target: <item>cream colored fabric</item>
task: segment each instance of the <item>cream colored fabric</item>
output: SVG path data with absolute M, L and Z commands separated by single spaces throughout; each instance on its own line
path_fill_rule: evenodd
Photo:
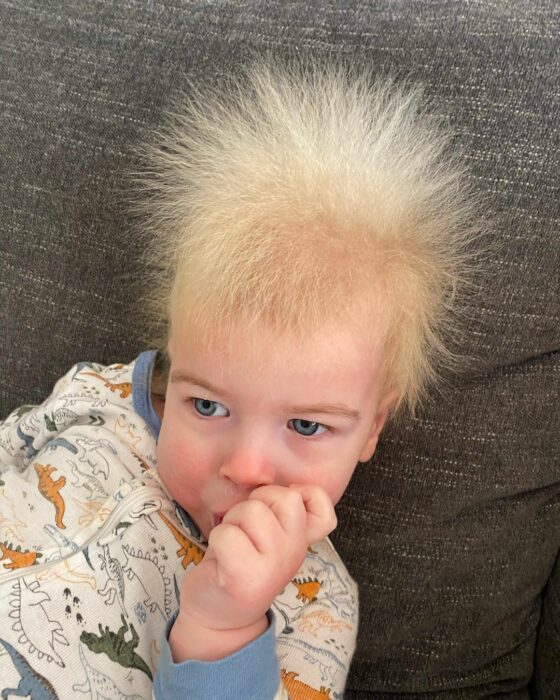
M 89 692 L 94 697 L 135 699 L 150 698 L 165 624 L 177 606 L 181 580 L 204 556 L 205 545 L 183 522 L 156 471 L 155 440 L 145 421 L 134 410 L 132 398 L 132 372 L 134 364 L 104 366 L 83 362 L 70 370 L 56 385 L 51 396 L 41 406 L 18 408 L 0 426 L 0 618 L 4 621 L 0 634 L 0 690 L 20 688 L 37 698 L 74 698 Z M 327 539 L 312 547 L 298 574 L 273 603 L 281 681 L 275 698 L 288 698 L 304 691 L 342 693 L 355 645 L 357 626 L 357 587 Z

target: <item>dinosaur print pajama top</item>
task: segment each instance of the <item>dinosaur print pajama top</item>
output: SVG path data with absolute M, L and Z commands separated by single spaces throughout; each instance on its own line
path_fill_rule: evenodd
M 57 382 L 51 395 L 39 406 L 21 406 L 0 423 L 0 697 L 4 700 L 21 697 L 43 700 L 72 698 L 130 700 L 179 698 L 252 699 L 257 700 L 341 698 L 356 640 L 358 617 L 358 588 L 327 538 L 310 549 L 301 569 L 268 610 L 269 627 L 261 636 L 231 656 L 213 662 L 189 661 L 173 663 L 167 638 L 177 612 L 181 581 L 203 558 L 207 544 L 186 512 L 172 500 L 158 476 L 155 450 L 161 422 L 152 407 L 150 387 L 156 351 L 145 351 L 129 364 L 78 363 Z

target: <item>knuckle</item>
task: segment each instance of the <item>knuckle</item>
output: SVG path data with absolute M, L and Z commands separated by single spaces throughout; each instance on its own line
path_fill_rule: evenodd
M 245 511 L 248 516 L 252 517 L 256 517 L 262 514 L 269 509 L 267 505 L 261 500 L 252 500 L 246 502 L 246 506 Z
M 239 535 L 239 530 L 237 526 L 231 523 L 222 522 L 219 526 L 215 527 L 210 533 L 208 540 L 208 546 L 218 550 L 230 549 Z
M 267 495 L 273 494 L 279 489 L 278 485 L 272 484 L 268 484 L 266 485 L 260 486 L 256 488 L 249 494 L 248 499 L 257 499 L 262 498 Z
M 295 506 L 298 504 L 303 504 L 303 500 L 301 492 L 299 490 L 291 489 L 287 489 L 283 495 L 283 499 L 287 504 L 291 506 Z

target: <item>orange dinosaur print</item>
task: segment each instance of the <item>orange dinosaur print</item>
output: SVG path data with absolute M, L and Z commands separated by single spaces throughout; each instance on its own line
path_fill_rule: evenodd
M 152 668 L 158 668 L 158 662 L 160 654 L 160 650 L 158 646 L 157 641 L 153 639 L 150 646 L 150 659 Z
M 72 497 L 72 500 L 75 505 L 82 513 L 79 518 L 78 522 L 80 526 L 88 526 L 97 518 L 105 519 L 110 513 L 110 509 L 103 506 L 103 501 L 99 500 L 85 501 Z
M 36 562 L 37 556 L 37 552 L 33 551 L 20 551 L 12 549 L 0 542 L 0 549 L 2 554 L 0 560 L 9 559 L 12 561 L 4 564 L 4 569 L 14 570 L 31 566 Z
M 334 617 L 324 610 L 317 610 L 298 617 L 297 627 L 298 631 L 311 634 L 316 637 L 319 630 L 327 628 L 334 633 L 343 629 L 352 629 L 352 625 L 344 621 Z
M 45 568 L 35 573 L 36 581 L 43 582 L 55 579 L 77 585 L 83 583 L 88 584 L 94 592 L 97 588 L 97 581 L 95 577 L 83 571 L 78 571 L 79 567 L 73 570 L 67 560 L 63 560 L 60 562 L 62 566 L 50 567 Z
M 288 693 L 291 700 L 321 700 L 330 699 L 330 689 L 323 686 L 318 690 L 296 679 L 299 674 L 292 671 L 289 672 L 281 668 L 281 680 Z
M 196 566 L 201 562 L 204 556 L 205 552 L 194 543 L 187 539 L 169 520 L 162 512 L 158 511 L 160 517 L 170 530 L 177 542 L 181 545 L 176 553 L 179 558 L 183 557 L 182 565 L 185 569 L 192 561 Z
M 65 529 L 62 519 L 65 511 L 65 503 L 59 491 L 66 485 L 66 479 L 63 475 L 55 482 L 50 475 L 58 469 L 48 464 L 46 466 L 36 463 L 34 466 L 39 478 L 38 490 L 48 500 L 52 502 L 55 508 L 56 513 L 55 520 L 56 524 L 59 529 Z
M 311 603 L 316 601 L 316 597 L 321 587 L 321 583 L 316 579 L 312 579 L 308 578 L 307 580 L 301 579 L 303 580 L 294 579 L 290 582 L 298 589 L 297 599 L 302 600 L 306 603 Z
M 84 372 L 83 375 L 91 376 L 100 379 L 105 385 L 108 388 L 113 392 L 120 391 L 120 398 L 124 399 L 129 397 L 132 391 L 132 384 L 129 382 L 115 383 L 111 382 L 100 375 L 93 372 Z
M 115 432 L 118 436 L 123 438 L 128 443 L 138 460 L 142 462 L 143 461 L 135 451 L 139 444 L 142 440 L 142 436 L 136 432 L 136 426 L 130 424 L 130 423 L 122 414 L 115 422 Z M 149 469 L 149 466 L 145 467 Z
M 27 524 L 18 517 L 18 511 L 21 516 L 21 510 L 11 498 L 5 493 L 3 489 L 0 489 L 0 501 L 3 507 L 0 510 L 0 536 L 4 539 L 14 539 L 21 543 L 26 541 L 21 530 L 27 528 Z M 11 512 L 11 517 L 7 517 L 7 509 L 3 506 L 7 503 Z

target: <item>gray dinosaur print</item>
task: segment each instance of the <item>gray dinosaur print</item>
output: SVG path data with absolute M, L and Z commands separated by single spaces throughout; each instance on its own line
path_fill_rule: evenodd
M 48 662 L 53 662 L 64 669 L 65 664 L 55 647 L 55 643 L 65 646 L 69 646 L 69 642 L 64 635 L 62 626 L 59 621 L 50 618 L 45 605 L 51 602 L 51 598 L 41 587 L 39 581 L 28 581 L 24 576 L 14 582 L 12 589 L 12 598 L 10 602 L 12 609 L 8 614 L 14 621 L 12 625 L 13 630 L 20 633 L 18 641 L 29 645 L 29 653 L 36 653 L 40 660 L 45 656 Z
M 85 404 L 89 403 L 94 408 L 102 408 L 106 406 L 107 400 L 99 398 L 89 397 L 79 393 L 75 394 L 65 394 L 60 396 L 60 400 L 64 401 L 63 408 L 75 407 L 76 403 Z
M 24 444 L 21 449 L 26 451 L 25 455 L 27 459 L 32 459 L 38 454 L 38 450 L 33 447 L 34 436 L 28 435 L 24 433 L 18 424 L 16 431 L 18 436 Z
M 111 556 L 108 545 L 102 545 L 103 553 L 98 554 L 102 562 L 100 569 L 106 572 L 108 578 L 103 589 L 98 589 L 98 594 L 105 598 L 105 605 L 112 605 L 117 596 L 122 612 L 126 614 L 124 599 L 125 593 L 125 585 L 123 568 L 119 560 Z
M 52 452 L 59 447 L 65 448 L 73 454 L 77 454 L 78 451 L 76 447 L 64 438 L 59 437 L 49 441 L 45 448 Z
M 340 617 L 344 620 L 351 620 L 355 617 L 356 603 L 353 592 L 348 580 L 342 577 L 340 572 L 337 568 L 334 563 L 327 560 L 318 554 L 312 555 L 313 563 L 318 562 L 318 569 L 310 568 L 310 573 L 320 573 L 323 579 L 322 584 L 322 592 L 329 600 L 333 608 Z
M 110 496 L 97 478 L 90 474 L 80 471 L 76 464 L 69 460 L 67 462 L 71 467 L 71 471 L 73 475 L 72 485 L 89 491 L 88 500 L 93 500 L 96 498 L 107 498 Z
M 86 674 L 86 679 L 84 683 L 80 684 L 74 684 L 71 688 L 75 691 L 83 693 L 90 693 L 92 700 L 106 700 L 110 698 L 113 700 L 145 700 L 142 696 L 137 694 L 129 695 L 122 693 L 111 679 L 90 665 L 87 661 L 84 654 L 82 644 L 79 647 L 79 653 L 82 665 Z
M 0 642 L 8 653 L 15 667 L 21 678 L 17 688 L 11 688 L 5 687 L 1 694 L 2 700 L 6 700 L 10 696 L 14 696 L 26 698 L 29 697 L 33 700 L 58 700 L 58 696 L 50 682 L 43 676 L 34 670 L 24 656 L 17 651 L 13 646 L 6 641 L 0 638 Z
M 88 468 L 87 472 L 91 471 L 96 476 L 100 472 L 103 476 L 106 481 L 109 475 L 109 462 L 103 453 L 104 449 L 114 455 L 118 454 L 115 448 L 107 439 L 92 439 L 82 436 L 75 439 L 76 443 L 79 447 L 81 451 L 79 461 L 86 464 Z
M 69 549 L 76 553 L 81 548 L 73 541 L 67 537 L 52 525 L 48 524 L 43 527 L 43 529 L 55 542 L 59 549 L 60 556 L 64 556 L 64 549 Z M 89 547 L 86 547 L 81 551 L 89 567 L 93 570 L 94 569 L 89 556 Z
M 81 361 L 76 364 L 74 372 L 72 376 L 71 381 L 73 381 L 80 372 L 85 369 L 96 370 L 101 368 L 102 366 L 97 363 L 93 363 L 84 361 Z
M 52 413 L 51 418 L 56 425 L 65 426 L 74 423 L 78 420 L 79 416 L 77 413 L 68 409 L 58 408 Z
M 165 574 L 165 568 L 159 565 L 157 556 L 150 556 L 147 552 L 143 553 L 140 549 L 135 549 L 129 545 L 123 545 L 123 550 L 127 558 L 123 571 L 129 580 L 137 577 L 146 594 L 143 604 L 153 613 L 157 609 L 165 620 L 171 615 L 171 597 L 170 580 Z M 142 578 L 150 583 L 146 588 L 141 579 L 137 575 L 135 570 L 144 572 Z M 135 561 L 131 567 L 131 559 Z
M 78 414 L 70 409 L 64 408 L 58 408 L 49 415 L 45 413 L 43 415 L 46 427 L 49 432 L 56 432 L 61 428 L 65 428 L 78 420 Z
M 301 639 L 291 637 L 285 638 L 279 637 L 277 640 L 277 657 L 281 664 L 290 654 L 290 649 L 302 650 L 306 653 L 305 657 L 310 665 L 318 664 L 321 676 L 321 680 L 329 683 L 332 685 L 336 685 L 338 675 L 344 673 L 345 666 L 343 662 L 334 654 L 330 651 L 310 644 Z

